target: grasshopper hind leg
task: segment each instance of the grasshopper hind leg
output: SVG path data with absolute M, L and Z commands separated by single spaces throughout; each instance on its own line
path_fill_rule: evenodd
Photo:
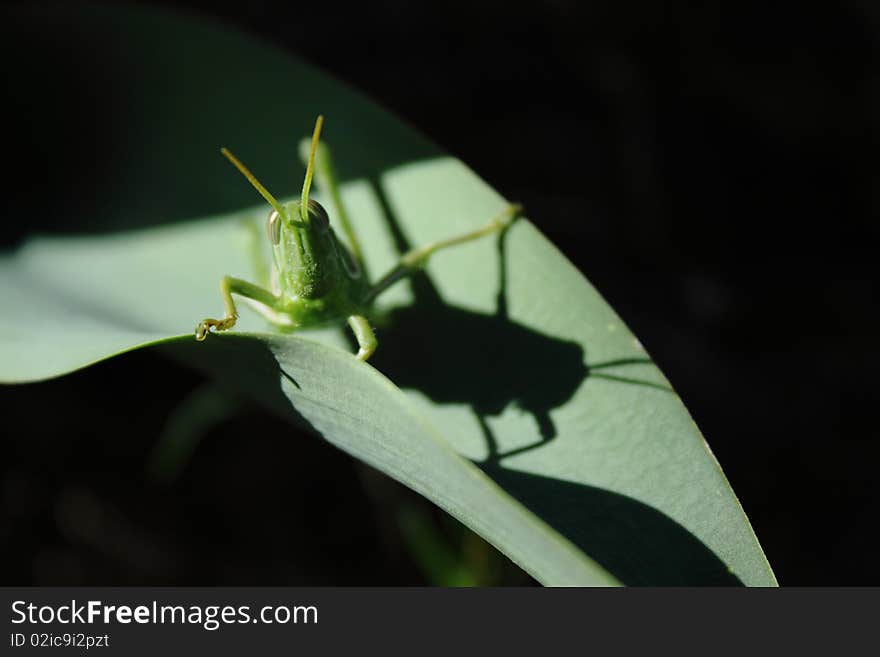
M 370 289 L 364 300 L 364 304 L 369 304 L 378 296 L 398 281 L 410 276 L 421 269 L 433 254 L 441 250 L 469 242 L 505 230 L 522 211 L 522 207 L 518 204 L 512 204 L 508 206 L 481 228 L 429 244 L 425 246 L 413 249 L 403 255 L 396 266 L 387 273 Z
M 378 345 L 378 342 L 372 329 L 367 319 L 360 315 L 351 315 L 347 321 L 354 334 L 359 346 L 359 350 L 356 356 L 359 360 L 366 361 L 374 352 Z

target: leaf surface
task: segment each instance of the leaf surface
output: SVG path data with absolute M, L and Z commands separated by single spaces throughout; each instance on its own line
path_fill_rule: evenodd
M 17 35 L 62 39 L 69 21 L 102 57 L 89 61 L 103 94 L 125 94 L 127 104 L 103 144 L 123 145 L 136 166 L 119 166 L 89 180 L 54 206 L 74 208 L 63 227 L 100 234 L 35 238 L 0 260 L 0 378 L 9 383 L 52 378 L 135 348 L 158 345 L 296 421 L 304 421 L 332 443 L 423 494 L 471 527 L 545 584 L 775 584 L 774 577 L 735 495 L 683 404 L 632 334 L 591 285 L 528 220 L 519 220 L 505 235 L 445 251 L 430 262 L 426 273 L 388 290 L 374 318 L 381 346 L 369 365 L 358 362 L 341 330 L 279 336 L 245 308 L 236 331 L 197 343 L 191 338 L 196 321 L 221 312 L 218 283 L 224 274 L 253 279 L 247 224 L 260 224 L 268 209 L 256 206 L 253 191 L 215 154 L 220 145 L 230 146 L 277 196 L 294 196 L 302 179 L 295 146 L 319 112 L 327 117 L 325 136 L 344 181 L 343 192 L 374 277 L 388 269 L 403 250 L 480 226 L 507 203 L 469 169 L 360 96 L 295 59 L 231 31 L 153 10 L 102 8 L 81 14 L 19 15 Z M 111 69 L 121 58 L 130 64 L 125 78 L 113 78 Z

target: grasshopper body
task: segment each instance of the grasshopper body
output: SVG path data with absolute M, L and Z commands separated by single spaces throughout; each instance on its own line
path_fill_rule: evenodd
M 212 330 L 224 331 L 233 327 L 238 317 L 233 295 L 248 299 L 260 313 L 280 330 L 286 331 L 323 326 L 347 321 L 359 344 L 358 359 L 367 360 L 376 348 L 377 342 L 366 316 L 372 301 L 391 285 L 417 271 L 437 251 L 500 231 L 509 224 L 519 211 L 519 206 L 511 205 L 481 229 L 430 244 L 404 254 L 398 264 L 373 285 L 367 281 L 360 246 L 343 207 L 327 149 L 319 143 L 323 117 L 318 116 L 308 154 L 306 175 L 300 200 L 280 204 L 236 157 L 224 148 L 222 152 L 272 207 L 266 224 L 274 261 L 270 289 L 239 279 L 226 276 L 221 281 L 221 293 L 226 307 L 223 319 L 205 319 L 196 327 L 196 339 L 202 342 Z M 308 197 L 315 170 L 336 205 L 340 225 L 348 241 L 348 246 L 342 243 L 331 226 L 328 213 L 319 203 Z M 321 150 L 316 169 L 316 156 L 320 145 Z

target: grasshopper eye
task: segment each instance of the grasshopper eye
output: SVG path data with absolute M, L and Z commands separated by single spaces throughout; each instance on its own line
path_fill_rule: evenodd
M 280 241 L 281 217 L 277 210 L 272 210 L 267 219 L 267 234 L 272 244 L 277 245 Z
M 325 209 L 316 201 L 311 199 L 308 201 L 309 217 L 310 221 L 314 221 L 317 226 L 323 230 L 329 229 L 329 218 Z

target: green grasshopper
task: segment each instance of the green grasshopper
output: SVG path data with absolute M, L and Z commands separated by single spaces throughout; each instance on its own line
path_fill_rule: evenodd
M 482 228 L 414 249 L 404 254 L 396 265 L 374 284 L 370 284 L 365 273 L 362 251 L 344 208 L 328 150 L 322 143 L 316 163 L 323 117 L 318 116 L 308 154 L 306 173 L 300 199 L 281 204 L 231 152 L 224 148 L 220 150 L 272 207 L 266 225 L 274 260 L 270 289 L 230 276 L 223 277 L 220 286 L 225 308 L 224 319 L 205 319 L 198 324 L 194 336 L 202 342 L 211 330 L 224 331 L 233 328 L 238 317 L 233 294 L 255 303 L 253 307 L 280 331 L 288 331 L 325 326 L 346 320 L 358 343 L 357 359 L 365 361 L 375 352 L 378 342 L 366 316 L 375 298 L 398 281 L 418 271 L 439 250 L 474 240 L 503 230 L 520 212 L 519 205 L 510 205 Z M 308 195 L 315 172 L 334 204 L 349 246 L 340 241 L 331 227 L 327 211 Z

